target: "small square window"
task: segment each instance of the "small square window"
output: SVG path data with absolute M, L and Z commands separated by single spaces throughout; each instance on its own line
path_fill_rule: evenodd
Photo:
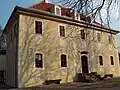
M 62 54 L 61 57 L 61 67 L 67 67 L 67 64 L 66 55 Z
M 65 37 L 65 27 L 64 26 L 60 26 L 60 31 L 59 29 L 60 33 L 60 36 Z
M 43 68 L 43 58 L 42 54 L 38 53 L 36 53 L 35 56 L 35 67 L 38 68 Z
M 35 24 L 35 33 L 42 34 L 42 22 L 38 21 L 36 21 Z

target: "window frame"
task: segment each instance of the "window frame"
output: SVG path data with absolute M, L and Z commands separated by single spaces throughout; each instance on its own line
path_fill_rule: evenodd
M 12 43 L 13 39 L 13 29 L 11 29 L 10 34 L 10 40 Z
M 97 41 L 100 42 L 101 42 L 101 33 L 97 32 Z
M 54 8 L 55 15 L 61 16 L 61 7 L 57 6 L 56 4 Z M 59 15 L 57 12 L 57 7 L 59 10 Z
M 100 55 L 98 58 L 99 60 L 99 65 L 102 66 L 103 66 L 104 62 L 103 61 L 103 56 Z
M 110 61 L 111 65 L 114 65 L 114 57 L 112 56 L 110 56 Z
M 43 22 L 41 21 L 35 20 L 35 24 L 34 31 L 35 34 L 43 34 Z M 39 32 L 39 29 L 37 32 L 37 28 L 41 27 L 39 28 L 41 28 Z M 36 23 L 41 23 L 38 25 L 40 25 L 39 27 Z
M 63 53 L 63 54 L 60 55 L 60 66 L 61 66 L 61 68 L 67 68 L 68 65 L 67 65 L 68 62 L 67 62 L 67 55 Z M 65 56 L 65 60 L 62 60 L 62 55 Z M 64 62 L 64 64 L 62 62 Z M 65 64 L 65 65 L 64 65 Z
M 65 37 L 65 26 L 60 25 L 59 28 L 60 37 Z M 61 28 L 62 28 L 62 29 L 61 30 Z
M 42 53 L 38 52 L 37 51 L 34 55 L 34 64 L 35 68 L 38 68 L 43 69 L 44 67 L 44 57 Z M 42 61 L 41 60 L 42 64 L 40 66 L 36 67 L 36 55 L 38 55 L 36 54 L 41 55 Z M 39 57 L 40 57 L 41 56 L 39 56 Z
M 64 24 L 58 24 L 58 36 L 62 38 L 66 37 L 66 25 Z M 61 36 L 60 30 L 60 26 L 63 26 L 64 28 L 64 36 Z
M 113 39 L 112 35 L 108 35 L 108 40 L 109 44 L 111 44 Z
M 80 32 L 81 39 L 84 40 L 86 39 L 86 34 L 84 29 L 81 29 Z

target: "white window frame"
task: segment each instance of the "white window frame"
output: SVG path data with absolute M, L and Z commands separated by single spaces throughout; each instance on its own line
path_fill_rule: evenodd
M 42 35 L 44 33 L 43 26 L 43 21 L 41 20 L 34 20 L 34 29 L 33 27 L 34 31 L 34 34 L 38 35 Z M 35 21 L 36 22 L 37 21 L 42 23 L 42 34 L 36 33 L 35 29 L 36 25 Z
M 62 38 L 66 37 L 66 25 L 64 24 L 58 24 L 58 36 Z M 60 26 L 64 26 L 65 30 L 65 36 L 64 37 L 60 36 Z
M 67 69 L 68 67 L 68 55 L 66 53 L 63 53 L 59 54 L 60 65 L 60 69 Z M 61 56 L 62 54 L 66 55 L 66 62 L 67 64 L 66 63 L 67 67 L 61 67 Z
M 55 14 L 56 15 L 61 16 L 61 7 L 60 7 L 56 5 L 55 6 L 54 10 Z M 58 15 L 56 9 L 58 8 L 60 11 L 60 15 Z
M 38 52 L 38 51 L 34 53 L 34 68 L 37 69 L 45 69 L 44 64 L 44 54 L 42 52 Z M 42 54 L 42 61 L 43 67 L 41 68 L 36 68 L 35 65 L 35 59 L 36 57 L 35 56 L 37 53 Z
M 113 66 L 115 65 L 115 62 L 114 57 L 115 56 L 111 55 L 109 56 L 110 61 L 110 65 Z M 113 57 L 113 65 L 111 63 L 111 56 Z

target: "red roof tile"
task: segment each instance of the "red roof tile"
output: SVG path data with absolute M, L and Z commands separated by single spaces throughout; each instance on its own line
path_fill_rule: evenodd
M 53 4 L 42 2 L 39 3 L 29 7 L 30 8 L 32 8 L 45 11 L 52 12 L 52 8 L 55 6 Z

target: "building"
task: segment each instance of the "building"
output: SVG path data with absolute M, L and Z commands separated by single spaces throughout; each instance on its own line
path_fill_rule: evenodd
M 86 17 L 82 14 L 67 8 L 48 3 L 44 0 L 44 1 L 29 7 L 28 8 L 16 6 L 5 27 L 4 32 L 6 36 L 7 40 L 7 49 L 6 53 L 7 57 L 6 66 L 6 84 L 10 86 L 17 87 L 28 87 L 32 86 L 41 85 L 46 81 L 44 80 L 50 80 L 61 79 L 61 83 L 72 82 L 75 78 L 78 73 L 87 73 L 96 72 L 101 75 L 109 74 L 113 74 L 114 78 L 120 76 L 120 68 L 118 58 L 118 51 L 116 47 L 116 35 L 119 31 L 111 30 L 103 26 L 96 22 L 92 24 L 88 23 L 91 22 L 90 17 Z

